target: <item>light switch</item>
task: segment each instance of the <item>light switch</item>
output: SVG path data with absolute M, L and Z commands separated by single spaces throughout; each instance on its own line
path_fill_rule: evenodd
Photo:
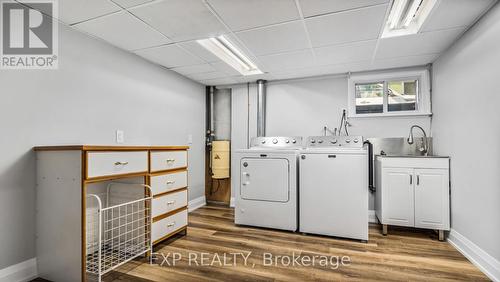
M 190 146 L 193 142 L 193 138 L 192 134 L 189 134 L 187 137 L 187 142 Z
M 124 131 L 122 130 L 116 130 L 116 143 L 120 144 L 123 143 L 124 143 Z

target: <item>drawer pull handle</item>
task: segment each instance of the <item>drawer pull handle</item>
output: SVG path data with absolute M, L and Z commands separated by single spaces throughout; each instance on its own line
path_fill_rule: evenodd
M 116 166 L 121 165 L 125 166 L 123 165 L 127 165 L 130 163 L 128 162 L 122 162 L 118 161 L 114 163 Z
M 175 182 L 175 180 L 170 180 L 165 183 L 168 185 L 176 183 Z
M 175 225 L 175 222 L 167 224 L 167 227 L 171 227 Z
M 175 162 L 175 159 L 166 159 L 166 162 L 169 163 L 171 162 Z
M 170 205 L 175 204 L 175 200 L 173 201 L 171 201 L 167 202 L 167 205 Z

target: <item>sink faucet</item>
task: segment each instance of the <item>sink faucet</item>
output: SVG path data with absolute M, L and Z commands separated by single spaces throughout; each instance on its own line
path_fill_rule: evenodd
M 409 137 L 407 139 L 408 144 L 410 144 L 410 145 L 414 143 L 413 129 L 416 128 L 420 129 L 423 133 L 423 148 L 422 146 L 419 150 L 424 153 L 425 156 L 429 155 L 428 154 L 428 148 L 429 150 L 427 136 L 425 130 L 421 127 L 417 125 L 413 125 L 410 129 Z

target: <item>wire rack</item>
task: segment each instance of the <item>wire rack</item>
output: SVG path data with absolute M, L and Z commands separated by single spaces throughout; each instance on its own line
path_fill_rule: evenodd
M 116 268 L 138 257 L 152 252 L 151 230 L 152 222 L 151 210 L 152 194 L 149 186 L 141 184 L 109 183 L 106 192 L 105 208 L 100 197 L 95 194 L 87 194 L 86 223 L 86 273 L 93 275 L 97 281 L 101 281 L 103 275 Z M 146 189 L 137 189 L 138 185 Z M 151 264 L 151 254 L 149 258 Z

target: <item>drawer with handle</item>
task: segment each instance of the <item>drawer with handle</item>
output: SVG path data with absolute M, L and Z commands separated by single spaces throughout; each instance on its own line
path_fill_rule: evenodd
M 153 199 L 152 208 L 152 214 L 153 218 L 160 215 L 165 214 L 174 210 L 187 206 L 187 190 L 182 190 L 184 191 L 177 192 L 170 194 L 164 195 Z
M 151 151 L 151 172 L 161 171 L 185 167 L 187 166 L 187 151 Z
M 148 170 L 148 151 L 122 151 L 120 152 L 88 152 L 87 159 L 87 178 L 93 178 L 117 175 L 136 173 L 147 172 Z
M 163 193 L 173 190 L 185 187 L 187 186 L 187 171 L 183 171 L 179 172 L 160 175 L 152 176 L 150 180 L 150 187 L 151 185 L 153 195 L 157 195 Z
M 153 223 L 152 228 L 152 238 L 153 242 L 154 242 L 168 235 L 182 227 L 187 226 L 188 217 L 187 210 L 183 210 L 168 217 L 160 220 Z

